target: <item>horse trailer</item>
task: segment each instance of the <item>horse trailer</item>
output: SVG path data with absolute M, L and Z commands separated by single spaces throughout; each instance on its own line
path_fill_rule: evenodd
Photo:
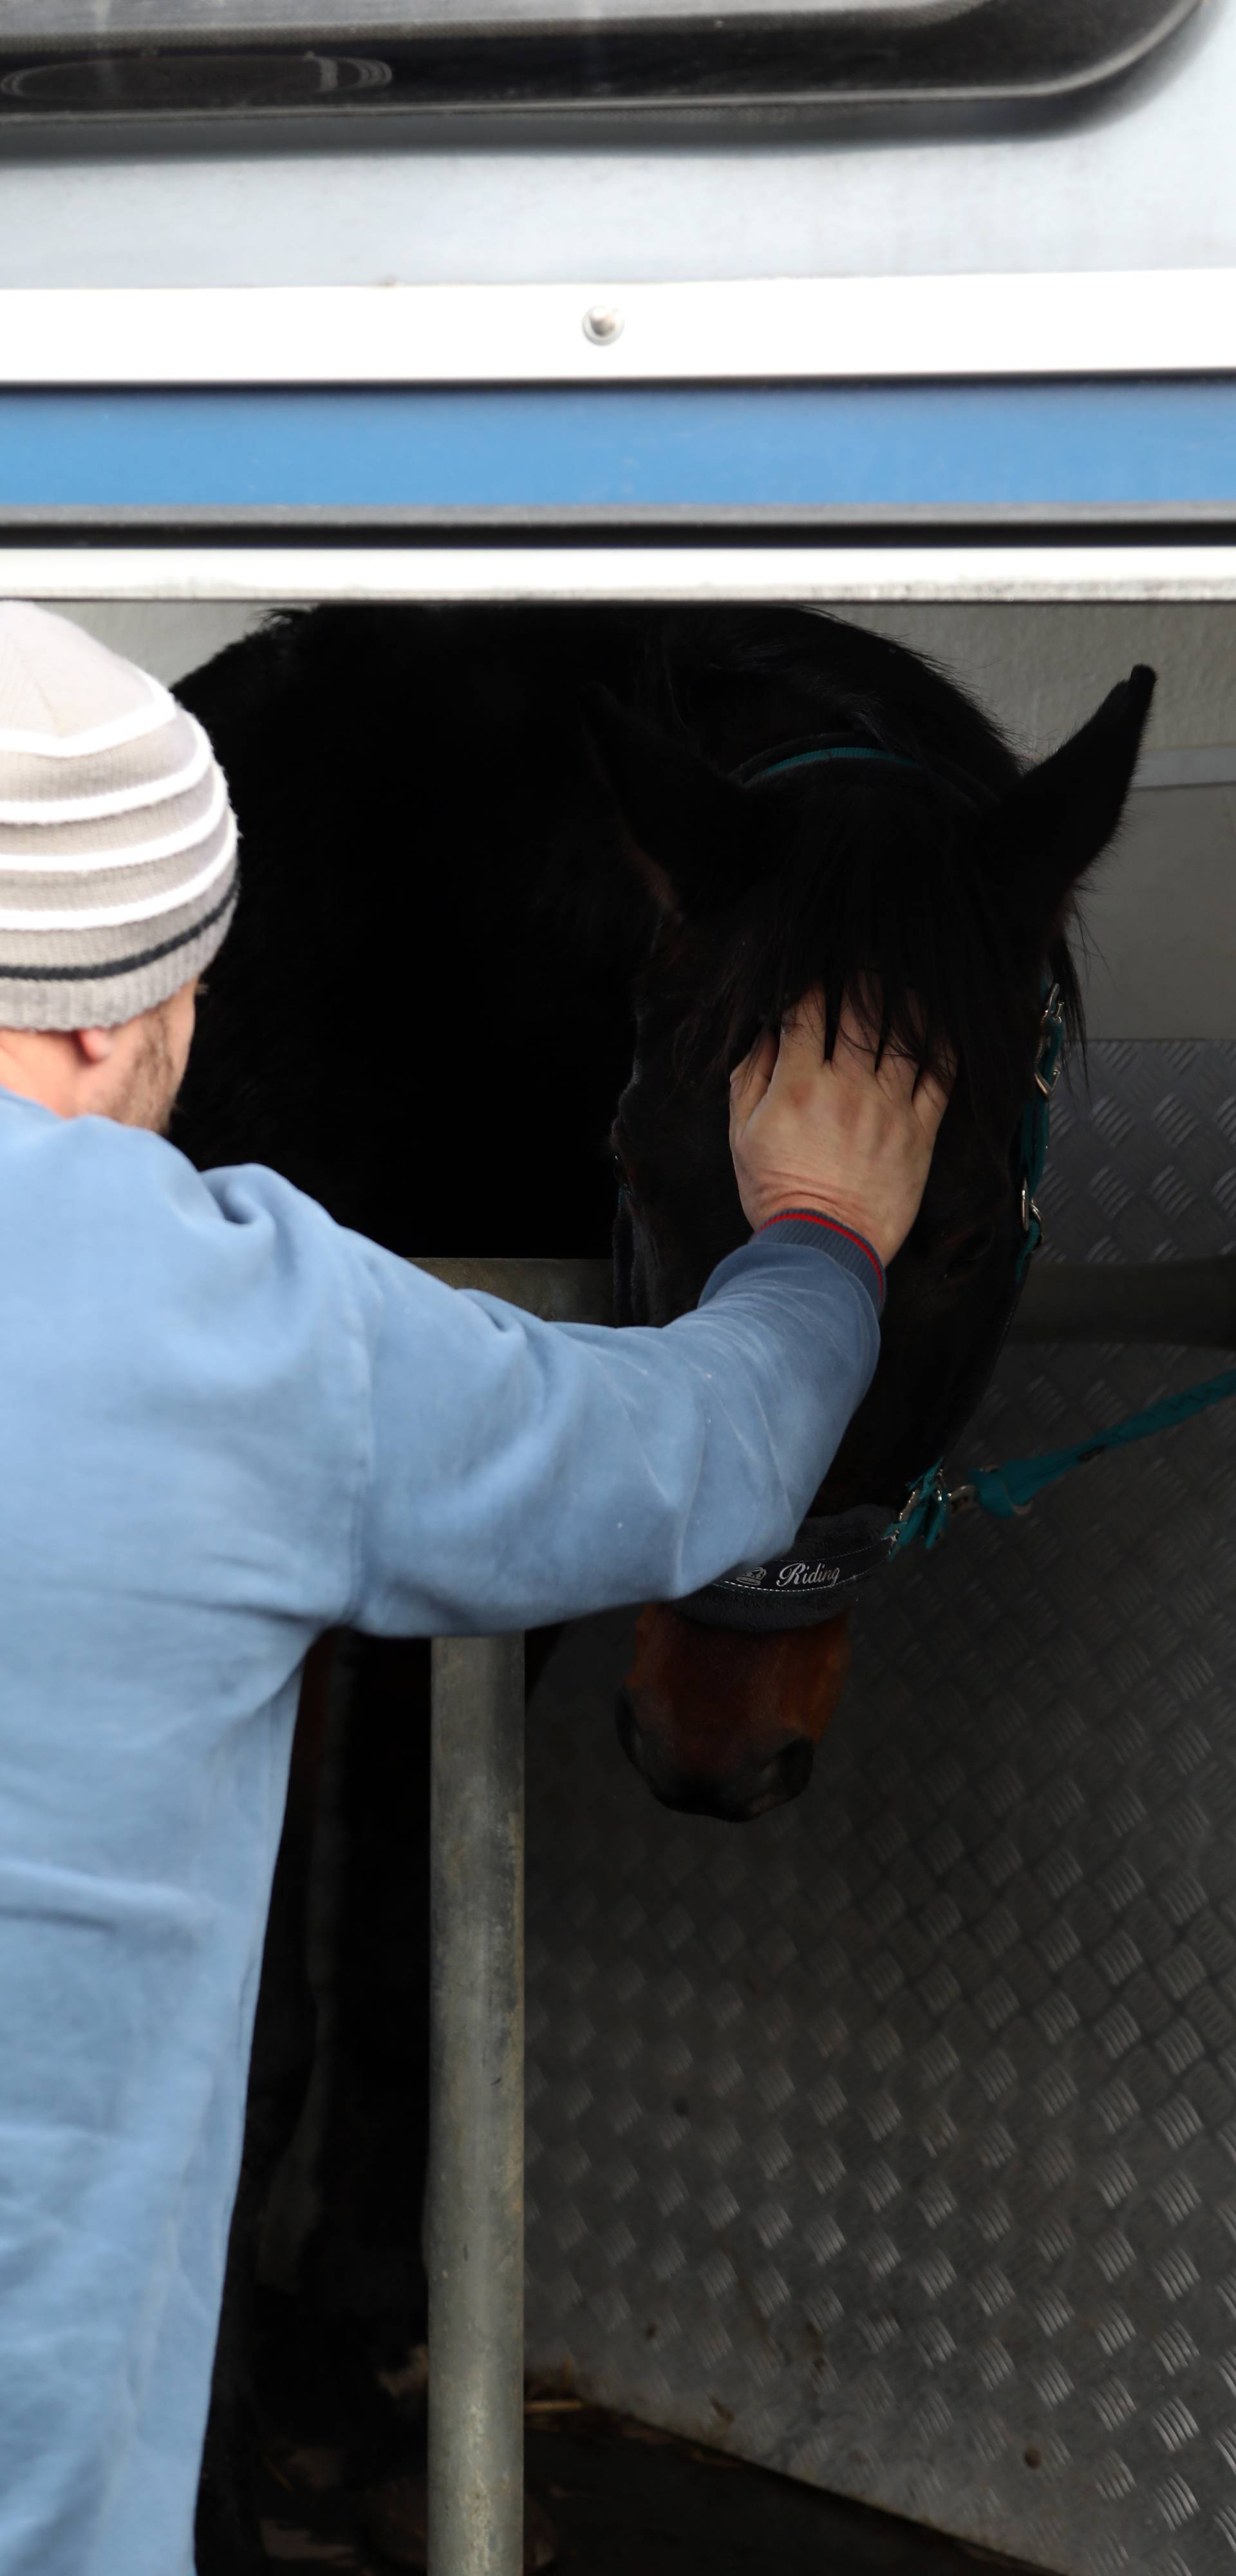
M 0 12 L 0 587 L 67 612 L 173 681 L 275 609 L 346 603 L 614 609 L 743 605 L 831 611 L 956 670 L 1028 749 L 1050 746 L 1136 662 L 1156 665 L 1160 688 L 1120 852 L 1090 902 L 1089 1057 L 1059 1093 L 1044 1263 L 960 1459 L 1088 1447 L 1127 1415 L 1159 1411 L 1199 1374 L 1186 1346 L 1230 1347 L 1236 1210 L 1236 205 L 1229 175 L 1235 0 L 753 0 L 733 17 L 693 0 L 474 0 L 11 0 Z M 1231 1409 L 1221 1407 L 1046 1494 L 1027 1519 L 967 1523 L 882 1576 L 881 1616 L 859 1610 L 850 1694 L 806 1796 L 737 1834 L 657 1809 L 614 1747 L 607 1716 L 631 1643 L 617 1613 L 573 1629 L 536 1688 L 528 1741 L 527 2314 L 524 2322 L 523 1642 L 435 1641 L 432 2576 L 512 2576 L 521 2565 L 522 2380 L 527 2367 L 650 2423 L 1061 2576 L 1217 2576 L 1236 2550 L 1236 1656 Z M 417 1247 L 438 1269 L 564 1316 L 604 1317 L 608 1274 L 594 1261 L 540 1263 L 479 1238 Z

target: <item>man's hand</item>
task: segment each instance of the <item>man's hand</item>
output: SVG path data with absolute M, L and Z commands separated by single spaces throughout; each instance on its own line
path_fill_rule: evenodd
M 948 1088 L 890 1047 L 878 1069 L 868 1028 L 875 996 L 845 997 L 833 1058 L 823 1061 L 823 1014 L 819 996 L 811 993 L 785 1018 L 779 1038 L 767 1032 L 730 1079 L 730 1142 L 744 1211 L 754 1230 L 788 1209 L 812 1209 L 865 1237 L 886 1265 L 898 1251 L 918 1214 Z

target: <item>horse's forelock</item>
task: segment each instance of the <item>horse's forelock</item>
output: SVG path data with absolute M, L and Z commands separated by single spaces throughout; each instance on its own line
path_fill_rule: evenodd
M 996 723 L 953 676 L 908 646 L 827 613 L 739 607 L 675 613 L 661 626 L 643 692 L 647 713 L 726 767 L 795 734 L 828 732 L 895 753 L 913 768 L 821 763 L 749 791 L 770 801 L 767 867 L 756 873 L 748 900 L 722 919 L 688 926 L 653 972 L 677 1016 L 676 1059 L 689 1077 L 710 1076 L 811 986 L 823 985 L 833 1032 L 845 980 L 864 972 L 880 984 L 886 1038 L 938 1062 L 946 1054 L 956 1061 L 980 1126 L 1003 1118 L 1025 1083 L 1027 961 L 1018 956 L 996 851 L 984 846 L 975 825 L 1016 785 L 1021 765 Z M 1066 945 L 1058 942 L 1050 959 L 1074 1037 L 1082 1037 L 1078 982 Z
M 997 868 L 973 829 L 975 807 L 939 777 L 870 763 L 852 769 L 825 765 L 752 791 L 770 798 L 770 863 L 740 905 L 718 920 L 685 929 L 678 957 L 666 959 L 677 1025 L 676 1060 L 688 1079 L 712 1078 L 814 986 L 824 991 L 831 1047 L 845 989 L 862 976 L 880 989 L 882 1041 L 937 1069 L 953 1060 L 979 1126 L 999 1128 L 1024 1090 L 1034 968 L 1011 937 L 1009 908 Z M 1081 1035 L 1077 982 L 1067 949 L 1061 943 L 1051 960 L 1075 1033 Z

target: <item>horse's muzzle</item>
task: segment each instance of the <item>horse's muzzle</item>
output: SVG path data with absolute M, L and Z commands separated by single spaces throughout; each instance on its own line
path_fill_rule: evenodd
M 671 1808 L 732 1821 L 748 1821 L 802 1794 L 811 1776 L 814 1750 L 837 1705 L 850 1656 L 845 1616 L 793 1631 L 753 1635 L 701 1624 L 670 1605 L 650 1605 L 639 1614 L 633 1662 L 618 1702 L 618 1730 L 625 1752 L 656 1797 Z
M 618 1690 L 616 1713 L 618 1737 L 629 1760 L 661 1803 L 680 1812 L 707 1815 L 728 1822 L 747 1822 L 799 1796 L 809 1783 L 814 1760 L 814 1747 L 805 1735 L 791 1738 L 770 1757 L 748 1760 L 719 1777 L 685 1771 L 662 1741 L 641 1731 L 627 1690 Z

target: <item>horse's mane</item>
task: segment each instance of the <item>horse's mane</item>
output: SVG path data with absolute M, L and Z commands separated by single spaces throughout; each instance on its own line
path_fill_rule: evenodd
M 741 741 L 740 758 L 793 737 L 824 734 L 879 748 L 914 766 L 872 761 L 811 765 L 761 782 L 748 792 L 768 802 L 767 861 L 741 906 L 695 924 L 682 962 L 692 988 L 684 1017 L 681 1061 L 698 1072 L 738 1053 L 814 984 L 825 991 L 831 1048 L 843 991 L 859 975 L 878 983 L 882 1005 L 880 1038 L 930 1063 L 952 1056 L 982 1125 L 985 1103 L 1001 1116 L 1025 1082 L 1027 963 L 1018 913 L 1028 891 L 1001 878 L 998 838 L 981 827 L 1021 775 L 1021 764 L 995 722 L 951 676 L 908 647 L 837 620 L 800 612 L 736 610 L 668 621 L 650 693 L 659 714 L 713 758 L 722 741 Z M 1043 962 L 1059 984 L 1074 1036 L 1082 1036 L 1077 974 L 1062 936 Z

